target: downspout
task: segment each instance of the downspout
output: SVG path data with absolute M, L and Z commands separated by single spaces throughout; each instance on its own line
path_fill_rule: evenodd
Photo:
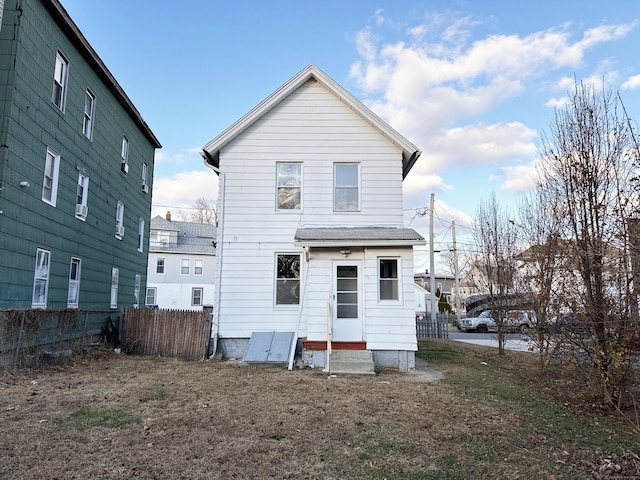
M 214 310 L 211 335 L 213 342 L 212 355 L 217 354 L 219 325 L 220 321 L 221 287 L 221 281 L 224 239 L 225 192 L 226 180 L 226 174 L 209 162 L 209 157 L 204 150 L 201 154 L 204 160 L 206 166 L 215 171 L 219 177 L 219 207 L 216 253 L 217 260 L 216 283 Z
M 308 247 L 304 247 L 305 269 L 305 273 L 303 278 L 304 284 L 300 286 L 301 296 L 296 327 L 290 348 L 289 360 L 288 365 L 288 370 L 291 371 L 293 367 L 297 342 L 299 334 L 300 327 L 304 306 L 304 300 L 306 296 L 306 291 L 308 282 L 309 268 L 309 260 L 310 254 Z

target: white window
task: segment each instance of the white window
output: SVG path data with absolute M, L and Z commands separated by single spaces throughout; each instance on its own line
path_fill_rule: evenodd
M 398 259 L 391 259 L 381 258 L 379 261 L 379 268 L 378 272 L 379 282 L 379 300 L 382 301 L 388 300 L 397 301 L 399 300 L 399 287 L 398 264 Z
M 156 273 L 159 274 L 164 274 L 165 272 L 165 258 L 157 258 L 156 265 Z
M 144 193 L 148 193 L 149 189 L 148 184 L 148 165 L 145 161 L 142 166 L 142 192 Z
M 190 270 L 189 259 L 182 259 L 181 262 L 181 274 L 186 275 L 188 275 Z
M 88 187 L 89 179 L 87 175 L 81 172 L 78 177 L 77 192 L 76 202 L 75 209 L 75 217 L 85 221 L 88 211 L 87 203 L 88 201 Z
M 50 251 L 38 248 L 37 250 L 32 300 L 32 308 L 46 307 L 47 301 L 49 277 L 50 263 Z
M 68 72 L 68 62 L 59 51 L 56 56 L 54 75 L 52 98 L 52 101 L 63 113 L 65 108 Z
M 124 204 L 119 201 L 117 203 L 115 236 L 121 240 L 124 235 L 124 227 L 123 223 L 124 217 Z
M 129 142 L 126 136 L 123 136 L 122 142 L 121 155 L 121 171 L 126 174 L 128 171 L 129 167 L 128 162 Z
M 341 164 L 339 163 L 334 165 L 334 211 L 359 211 L 359 164 Z
M 94 121 L 95 105 L 95 96 L 87 89 L 85 99 L 84 113 L 83 128 L 83 133 L 88 139 L 92 139 L 93 125 Z
M 302 165 L 299 163 L 277 163 L 277 209 L 284 210 L 299 210 L 301 206 L 302 175 L 301 174 Z
M 47 148 L 44 172 L 42 196 L 42 200 L 54 206 L 56 205 L 57 198 L 58 178 L 60 160 L 60 156 L 56 152 L 49 148 Z
M 110 308 L 117 308 L 118 302 L 118 295 L 119 273 L 119 269 L 115 267 L 112 267 L 111 289 L 110 296 Z
M 191 305 L 194 306 L 201 306 L 202 304 L 203 288 L 192 288 L 192 300 Z
M 300 255 L 294 254 L 278 254 L 276 260 L 276 305 L 295 305 L 299 304 L 300 294 Z
M 154 287 L 150 287 L 146 289 L 146 292 L 145 305 L 149 306 L 154 305 L 156 305 L 157 291 L 158 290 Z
M 141 284 L 141 275 L 137 274 L 135 275 L 134 290 L 134 304 L 133 306 L 137 308 L 139 305 L 139 300 Z
M 138 239 L 138 250 L 139 252 L 143 252 L 144 242 L 144 232 L 145 224 L 144 219 L 140 218 L 139 218 Z
M 202 275 L 203 273 L 203 260 L 194 260 L 194 275 Z
M 81 259 L 73 257 L 71 258 L 69 278 L 68 295 L 67 308 L 77 308 L 78 306 L 80 286 L 81 266 Z

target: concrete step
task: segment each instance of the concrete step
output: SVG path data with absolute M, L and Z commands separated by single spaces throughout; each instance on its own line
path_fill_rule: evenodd
M 374 365 L 372 352 L 368 350 L 335 350 L 330 354 L 329 368 L 330 374 L 357 375 L 375 375 Z

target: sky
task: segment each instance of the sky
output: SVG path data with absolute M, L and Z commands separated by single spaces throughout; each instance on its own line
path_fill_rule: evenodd
M 200 149 L 310 63 L 316 65 L 423 151 L 420 158 L 404 182 L 405 225 L 429 239 L 429 203 L 434 194 L 434 250 L 450 251 L 452 242 L 451 222 L 455 221 L 457 250 L 472 250 L 471 226 L 479 204 L 495 194 L 500 206 L 514 209 L 518 198 L 532 188 L 531 172 L 537 160 L 541 132 L 548 132 L 556 108 L 562 108 L 576 81 L 593 83 L 619 92 L 630 116 L 637 122 L 640 117 L 640 4 L 635 0 L 552 0 L 267 0 L 108 0 L 62 0 L 62 4 L 135 105 L 163 146 L 155 157 L 152 214 L 188 212 L 198 198 L 217 199 L 217 177 L 202 161 Z M 430 267 L 427 245 L 416 252 L 415 271 L 424 271 Z M 437 257 L 437 272 L 451 274 L 445 267 L 445 253 Z

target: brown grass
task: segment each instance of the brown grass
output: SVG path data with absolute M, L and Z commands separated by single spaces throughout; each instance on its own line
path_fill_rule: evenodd
M 521 435 L 527 421 L 521 413 L 506 411 L 502 402 L 480 401 L 460 393 L 459 387 L 448 379 L 433 383 L 409 382 L 406 374 L 384 372 L 372 377 L 349 377 L 329 378 L 319 370 L 254 369 L 229 361 L 183 362 L 173 359 L 132 356 L 102 350 L 72 357 L 63 365 L 45 367 L 23 374 L 4 373 L 0 380 L 0 474 L 1 479 L 217 479 L 283 478 L 288 479 L 395 478 L 399 479 L 482 478 L 589 478 L 598 453 L 564 443 L 565 439 L 540 438 L 533 444 Z M 462 371 L 460 366 L 441 366 L 452 379 Z M 80 428 L 74 421 L 84 416 L 95 422 Z M 110 423 L 120 415 L 121 424 Z

